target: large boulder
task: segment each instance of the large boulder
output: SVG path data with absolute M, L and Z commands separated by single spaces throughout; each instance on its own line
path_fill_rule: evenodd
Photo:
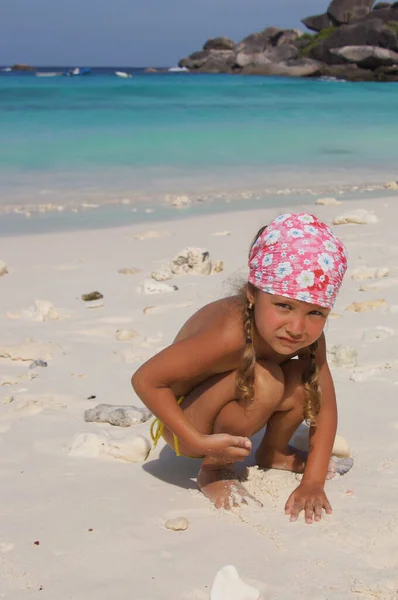
M 203 72 L 214 73 L 230 73 L 235 62 L 235 53 L 231 50 L 210 50 L 207 58 L 205 62 L 200 65 L 199 70 Z
M 13 71 L 30 72 L 35 70 L 33 67 L 27 64 L 15 64 L 11 67 Z
M 198 51 L 193 53 L 188 57 L 181 59 L 178 64 L 179 67 L 185 67 L 189 69 L 199 69 L 208 59 L 211 52 L 207 50 L 205 51 L 201 50 L 203 51 Z
M 372 71 L 368 69 L 362 69 L 358 67 L 358 65 L 351 63 L 342 64 L 328 65 L 322 64 L 321 71 L 321 75 L 325 77 L 335 78 L 340 80 L 353 81 L 374 81 L 375 77 Z
M 261 66 L 251 66 L 245 67 L 241 72 L 245 74 L 262 75 L 274 76 L 295 77 L 308 77 L 321 75 L 322 69 L 322 64 L 314 60 L 302 58 L 303 59 L 293 60 L 277 63 L 268 63 Z
M 299 50 L 292 44 L 284 44 L 284 45 L 273 47 L 269 49 L 264 53 L 266 58 L 273 63 L 287 62 L 286 61 L 298 58 L 299 54 Z
M 224 37 L 218 37 L 207 40 L 203 47 L 203 50 L 233 50 L 235 47 L 235 43 L 230 38 Z
M 331 49 L 331 53 L 335 54 L 348 62 L 358 64 L 360 67 L 370 69 L 375 69 L 381 66 L 389 66 L 398 65 L 398 53 L 388 49 L 372 46 L 347 46 L 335 49 Z
M 344 59 L 331 52 L 331 49 L 341 48 L 345 46 L 361 46 L 365 45 L 372 46 L 377 46 L 398 52 L 398 42 L 396 34 L 384 24 L 382 20 L 376 19 L 366 19 L 352 24 L 344 25 L 338 28 L 330 34 L 330 36 L 320 42 L 310 49 L 309 54 L 310 58 L 323 62 L 329 65 L 345 63 Z
M 269 64 L 271 62 L 269 58 L 267 58 L 265 52 L 258 52 L 252 53 L 240 52 L 235 55 L 235 60 L 234 62 L 236 67 L 243 68 L 250 66 L 260 67 L 263 65 Z
M 327 13 L 317 15 L 306 17 L 300 21 L 309 29 L 316 32 L 320 32 L 322 30 L 327 29 L 336 24 Z
M 272 42 L 273 37 L 278 34 L 281 30 L 275 27 L 268 27 L 262 31 L 250 35 L 243 39 L 236 47 L 237 53 L 243 52 L 247 54 L 254 53 L 264 52 L 268 47 L 273 45 Z
M 293 43 L 303 35 L 303 32 L 297 29 L 291 29 L 287 30 L 281 30 L 275 35 L 271 39 L 272 45 L 278 47 L 282 45 L 287 44 Z
M 332 0 L 328 7 L 327 12 L 336 22 L 338 24 L 344 24 L 357 19 L 366 17 L 370 12 L 375 0 Z
M 376 19 L 374 18 L 380 19 L 384 22 L 398 21 L 398 6 L 396 7 L 392 6 L 388 8 L 381 8 L 377 10 L 372 11 L 366 18 L 366 20 Z

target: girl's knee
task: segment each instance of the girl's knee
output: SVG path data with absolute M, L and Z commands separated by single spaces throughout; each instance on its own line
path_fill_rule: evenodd
M 304 404 L 306 396 L 305 388 L 303 380 L 303 376 L 308 366 L 307 361 L 294 359 L 289 361 L 282 367 L 285 380 L 285 390 L 283 403 L 287 405 L 286 409 L 296 406 L 301 408 Z
M 284 395 L 285 383 L 285 376 L 281 367 L 273 362 L 264 360 L 258 360 L 255 369 L 255 398 L 258 400 L 264 400 L 268 405 L 270 401 L 277 404 L 281 401 Z

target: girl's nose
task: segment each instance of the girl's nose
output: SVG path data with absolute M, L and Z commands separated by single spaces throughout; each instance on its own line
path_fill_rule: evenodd
M 293 319 L 287 324 L 286 329 L 286 333 L 293 338 L 301 338 L 304 332 L 304 319 L 298 317 Z

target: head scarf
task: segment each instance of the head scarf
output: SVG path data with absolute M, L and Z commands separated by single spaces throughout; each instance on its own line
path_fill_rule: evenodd
M 279 216 L 265 228 L 253 245 L 249 259 L 249 282 L 264 292 L 310 303 L 328 308 L 332 308 L 347 268 L 347 254 L 344 245 L 334 234 L 328 226 L 313 215 L 304 213 L 284 214 Z

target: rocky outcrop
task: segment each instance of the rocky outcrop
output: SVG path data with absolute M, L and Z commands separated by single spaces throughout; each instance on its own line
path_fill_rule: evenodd
M 251 66 L 243 69 L 242 73 L 246 74 L 276 76 L 293 77 L 310 77 L 319 76 L 322 74 L 323 66 L 320 62 L 310 59 L 301 58 L 303 59 L 293 60 L 274 64 L 269 63 L 260 67 Z
M 334 54 L 348 62 L 357 64 L 360 67 L 367 69 L 376 69 L 381 66 L 389 66 L 398 65 L 398 53 L 388 49 L 372 46 L 346 46 L 341 48 L 331 50 L 331 53 Z
M 304 34 L 298 30 L 269 27 L 247 36 L 237 44 L 229 38 L 219 37 L 207 40 L 202 49 L 179 61 L 179 66 L 195 71 L 213 73 L 234 73 L 297 77 L 315 77 L 324 76 L 341 78 L 356 81 L 398 81 L 398 3 L 380 2 L 373 6 L 375 0 L 331 0 L 325 13 L 305 18 L 301 21 L 317 34 Z
M 309 29 L 316 32 L 319 32 L 330 27 L 335 25 L 334 21 L 331 18 L 327 13 L 323 13 L 323 14 L 311 16 L 306 18 L 302 19 L 302 23 Z
M 375 0 L 332 0 L 328 7 L 327 12 L 334 21 L 338 24 L 343 24 L 366 17 L 370 12 Z
M 210 39 L 203 45 L 203 50 L 233 50 L 236 44 L 230 38 L 222 37 L 218 37 L 216 38 Z
M 382 20 L 376 19 L 370 19 L 342 26 L 336 29 L 325 39 L 321 41 L 309 51 L 309 57 L 329 65 L 345 63 L 344 59 L 330 51 L 345 46 L 376 46 L 394 51 L 398 51 L 398 40 L 396 34 L 390 29 L 386 25 Z
M 15 64 L 11 67 L 13 71 L 27 72 L 31 72 L 35 70 L 33 67 L 27 64 Z

